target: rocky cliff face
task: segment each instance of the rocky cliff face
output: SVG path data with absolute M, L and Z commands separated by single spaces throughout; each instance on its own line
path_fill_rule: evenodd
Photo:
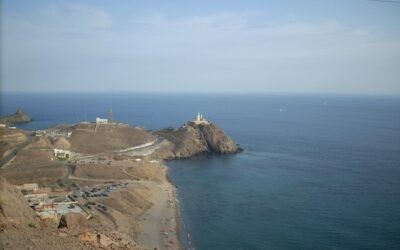
M 230 137 L 226 135 L 224 131 L 213 123 L 209 124 L 205 124 L 195 125 L 196 124 L 190 125 L 200 130 L 202 136 L 210 152 L 214 152 L 219 154 L 234 153 L 241 151 L 241 149 Z
M 166 158 L 186 158 L 203 153 L 215 153 L 220 154 L 237 153 L 243 150 L 223 131 L 223 130 L 213 123 L 205 124 L 196 124 L 192 122 L 188 122 L 183 126 L 179 128 L 169 128 L 157 131 L 154 134 L 159 137 L 164 138 L 171 142 L 173 145 L 170 156 Z
M 27 123 L 32 121 L 32 119 L 23 111 L 19 109 L 18 109 L 15 114 L 8 116 L 0 117 L 0 123 L 9 124 Z

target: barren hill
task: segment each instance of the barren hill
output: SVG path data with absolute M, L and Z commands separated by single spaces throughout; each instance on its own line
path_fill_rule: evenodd
M 140 128 L 131 127 L 125 124 L 105 124 L 101 125 L 89 124 L 79 124 L 64 129 L 73 133 L 69 139 L 68 139 L 71 145 L 71 151 L 89 154 L 93 154 L 106 152 L 120 150 L 148 143 L 156 139 L 152 134 Z
M 5 128 L 0 128 L 0 159 L 1 159 L 6 156 L 19 144 L 23 143 L 27 138 L 27 133 L 21 130 L 17 129 L 12 129 L 4 127 Z

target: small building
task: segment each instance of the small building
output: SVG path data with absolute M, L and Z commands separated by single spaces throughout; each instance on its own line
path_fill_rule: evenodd
M 17 187 L 18 189 L 23 190 L 29 192 L 37 192 L 37 191 L 39 188 L 37 183 L 28 183 L 18 186 Z
M 108 119 L 104 119 L 98 117 L 96 118 L 96 122 L 97 126 L 99 124 L 108 124 L 109 123 Z
M 43 130 L 36 130 L 34 134 L 35 134 L 35 136 L 39 137 L 44 135 L 47 133 Z
M 51 220 L 55 222 L 56 224 L 59 221 L 60 217 L 56 210 L 48 210 L 44 211 L 38 211 L 36 212 L 40 218 L 40 219 L 45 220 Z
M 71 152 L 68 150 L 57 149 L 53 149 L 54 153 L 54 156 L 61 160 L 63 160 L 67 159 L 71 156 Z

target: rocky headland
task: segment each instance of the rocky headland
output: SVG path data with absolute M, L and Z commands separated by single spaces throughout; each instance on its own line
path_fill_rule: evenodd
M 0 123 L 7 124 L 16 124 L 27 123 L 32 121 L 31 117 L 29 117 L 29 115 L 23 111 L 19 109 L 14 114 L 7 116 L 0 117 Z
M 208 153 L 223 154 L 237 153 L 243 150 L 219 126 L 198 116 L 197 120 L 188 122 L 178 128 L 169 128 L 151 131 L 121 123 L 80 123 L 72 125 L 60 125 L 42 131 L 30 132 L 5 126 L 0 128 L 0 145 L 7 146 L 0 158 L 0 249 L 18 249 L 27 245 L 32 249 L 155 249 L 179 249 L 176 187 L 169 182 L 165 160 L 180 159 Z M 28 207 L 32 204 L 31 196 L 51 195 L 64 202 L 71 203 L 83 210 L 79 213 L 70 212 L 52 221 L 42 218 L 41 206 L 35 206 L 35 211 Z M 23 196 L 17 187 L 33 184 L 40 186 L 38 190 L 30 192 L 28 196 Z M 19 122 L 31 120 L 26 114 L 17 111 L 17 118 L 6 121 Z M 57 203 L 51 199 L 41 201 L 52 206 Z
M 193 156 L 206 153 L 229 154 L 241 152 L 243 150 L 219 127 L 213 123 L 196 124 L 195 122 L 188 122 L 179 128 L 168 128 L 156 131 L 153 134 L 160 138 L 164 138 L 173 144 L 171 150 L 171 154 L 166 157 L 168 159 L 177 159 L 193 157 Z

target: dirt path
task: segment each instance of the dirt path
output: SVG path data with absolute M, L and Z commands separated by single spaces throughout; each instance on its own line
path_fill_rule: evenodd
M 121 179 L 104 179 L 86 178 L 78 177 L 70 175 L 69 174 L 68 179 L 77 180 L 85 181 L 96 182 L 121 182 L 132 183 L 136 183 L 145 182 L 141 180 Z
M 130 174 L 123 168 L 121 168 L 121 171 L 125 174 L 133 178 L 135 179 L 133 180 L 140 180 L 141 178 L 134 175 Z

